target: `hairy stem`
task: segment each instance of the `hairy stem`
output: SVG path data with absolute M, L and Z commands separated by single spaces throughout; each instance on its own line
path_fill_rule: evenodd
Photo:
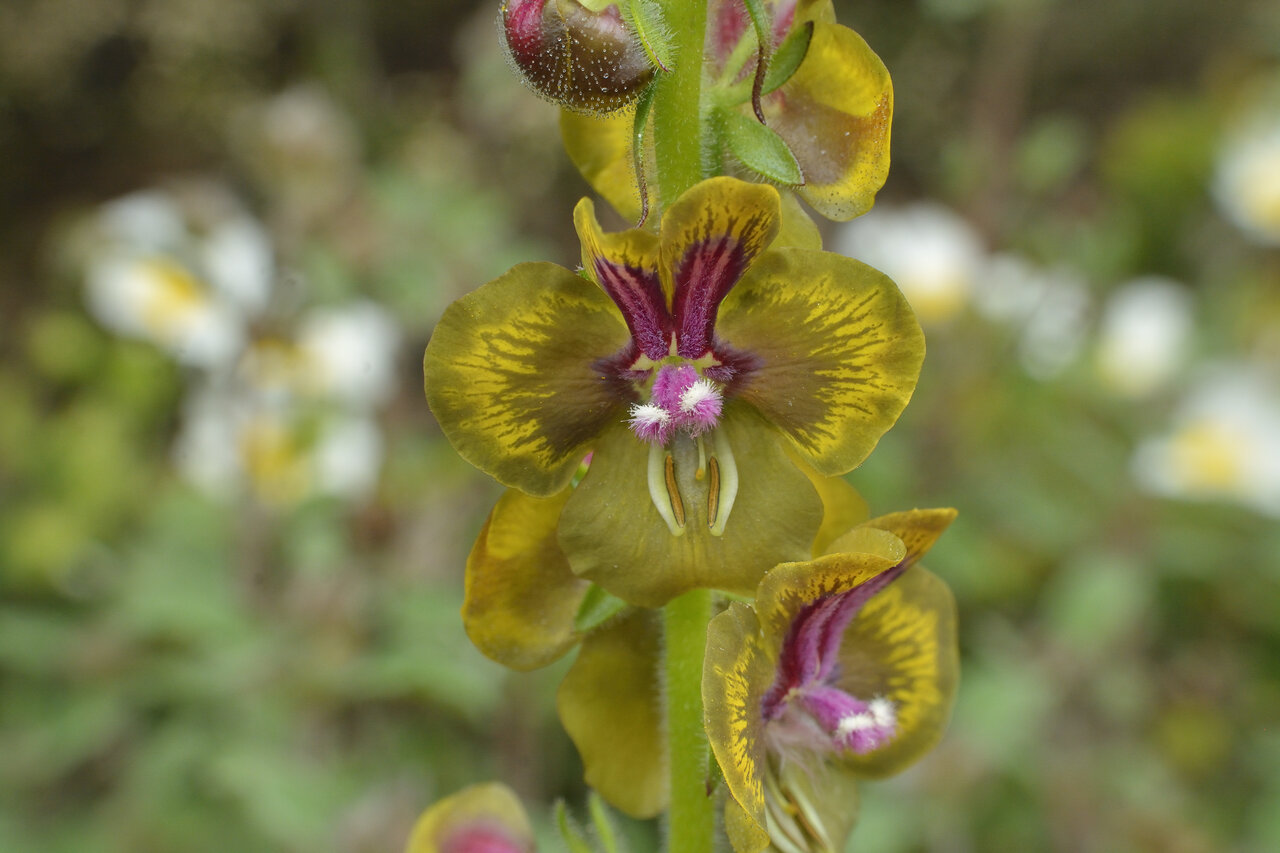
M 701 689 L 703 661 L 712 602 L 710 590 L 693 590 L 668 603 L 664 609 L 665 656 L 664 665 L 671 803 L 668 815 L 668 853 L 709 853 L 713 850 L 715 825 L 714 802 L 707 789 L 710 755 L 704 727 Z

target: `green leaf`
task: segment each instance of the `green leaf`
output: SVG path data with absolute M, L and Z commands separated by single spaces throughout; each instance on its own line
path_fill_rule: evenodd
M 594 853 L 591 846 L 581 830 L 572 819 L 563 800 L 558 800 L 555 805 L 555 817 L 560 832 L 570 853 Z
M 784 141 L 771 129 L 752 118 L 730 110 L 723 110 L 719 122 L 724 141 L 733 154 L 746 166 L 769 180 L 785 185 L 796 186 L 803 184 L 803 175 L 794 156 Z
M 595 791 L 590 791 L 588 799 L 588 805 L 594 827 L 603 853 L 618 853 L 619 847 L 617 836 L 613 825 L 612 818 L 603 800 Z
M 773 54 L 763 85 L 763 94 L 767 95 L 786 83 L 796 71 L 806 56 L 813 33 L 813 22 L 810 21 L 792 31 Z
M 673 52 L 671 46 L 671 36 L 662 14 L 661 8 L 657 0 L 631 0 L 619 4 L 625 21 L 640 42 L 650 61 L 664 71 L 670 71 L 673 66 Z
M 610 594 L 595 584 L 591 585 L 582 601 L 575 619 L 574 630 L 584 634 L 600 626 L 623 610 L 628 605 L 625 601 Z

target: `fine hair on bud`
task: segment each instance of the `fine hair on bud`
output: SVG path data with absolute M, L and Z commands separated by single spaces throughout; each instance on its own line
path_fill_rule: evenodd
M 654 68 L 637 36 L 630 30 L 616 4 L 595 13 L 573 0 L 505 0 L 498 18 L 500 33 L 511 66 L 528 86 L 545 99 L 576 112 L 600 115 L 629 107 L 653 77 Z

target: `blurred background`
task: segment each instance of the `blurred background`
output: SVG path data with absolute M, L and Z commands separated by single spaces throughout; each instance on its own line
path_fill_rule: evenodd
M 520 88 L 497 47 L 494 2 L 360 0 L 8 0 L 0 9 L 0 851 L 397 851 L 426 804 L 471 782 L 499 777 L 516 788 L 545 827 L 552 799 L 582 810 L 581 770 L 552 705 L 565 662 L 533 675 L 510 674 L 472 650 L 459 619 L 463 560 L 500 487 L 461 461 L 440 435 L 421 396 L 420 354 L 443 307 L 522 259 L 576 263 L 570 208 L 586 188 L 559 149 L 556 109 Z M 856 851 L 1273 851 L 1280 845 L 1280 8 L 1271 0 L 836 0 L 842 22 L 862 32 L 895 75 L 893 172 L 871 215 L 826 229 L 827 244 L 890 272 L 918 310 L 931 348 L 913 405 L 852 481 L 876 511 L 954 504 L 961 517 L 929 557 L 959 599 L 964 670 L 958 709 L 943 745 L 901 778 L 865 785 Z M 655 827 L 628 824 L 635 851 L 650 849 Z

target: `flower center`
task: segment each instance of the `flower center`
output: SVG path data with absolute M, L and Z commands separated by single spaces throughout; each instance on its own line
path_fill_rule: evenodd
M 893 702 L 880 695 L 866 702 L 832 685 L 824 684 L 795 691 L 776 712 L 777 716 L 768 721 L 768 734 L 771 747 L 783 755 L 800 750 L 821 753 L 835 751 L 865 754 L 885 746 L 897 734 L 897 712 Z
M 683 432 L 694 438 L 699 437 L 716 426 L 723 409 L 723 396 L 720 386 L 708 379 L 701 377 L 694 366 L 686 364 L 663 364 L 658 369 L 652 385 L 649 403 L 632 405 L 629 421 L 632 429 L 640 439 L 664 447 L 678 433 Z

